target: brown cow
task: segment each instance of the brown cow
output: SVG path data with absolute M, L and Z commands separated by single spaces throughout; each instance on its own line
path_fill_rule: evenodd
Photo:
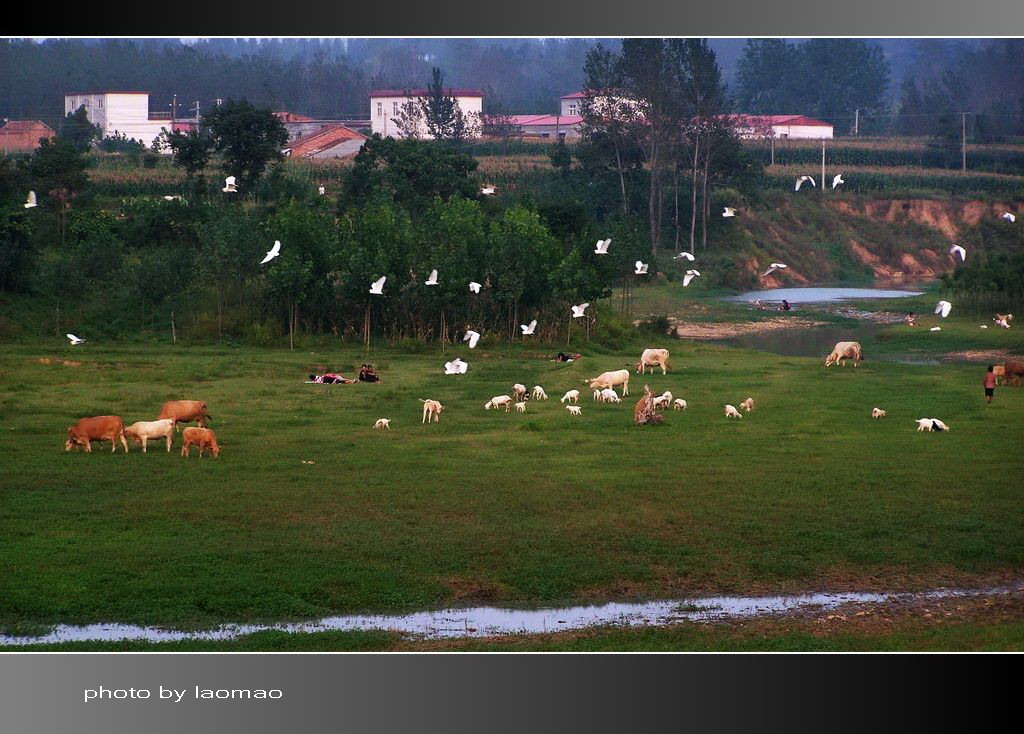
M 118 439 L 124 447 L 125 453 L 129 452 L 124 433 L 124 426 L 122 418 L 118 416 L 98 416 L 80 419 L 74 426 L 69 426 L 67 430 L 68 436 L 65 446 L 66 451 L 70 451 L 74 448 L 79 446 L 84 447 L 87 452 L 91 452 L 91 441 L 111 441 L 113 453 L 115 452 Z
M 176 430 L 181 431 L 180 424 L 197 421 L 199 428 L 206 428 L 207 422 L 211 417 L 207 412 L 206 403 L 202 401 L 186 400 L 164 402 L 157 420 L 174 419 L 176 423 Z
M 1004 365 L 1004 384 L 1012 383 L 1019 386 L 1021 377 L 1024 377 L 1024 362 L 1019 361 L 1007 360 Z
M 214 458 L 219 456 L 220 448 L 214 433 L 211 429 L 192 427 L 186 427 L 183 432 L 183 445 L 181 451 L 181 455 L 185 457 L 189 457 L 189 449 L 192 445 L 196 445 L 199 450 L 199 456 L 202 457 L 205 449 L 209 447 Z

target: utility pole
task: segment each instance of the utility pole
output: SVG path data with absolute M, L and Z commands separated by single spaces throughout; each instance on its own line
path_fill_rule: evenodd
M 821 179 L 821 193 L 823 196 L 825 189 L 825 140 L 826 139 L 822 138 L 822 156 Z
M 775 164 L 774 145 L 775 137 L 773 132 L 770 139 L 771 143 L 771 165 L 774 166 Z
M 962 122 L 962 171 L 966 173 L 966 111 L 961 112 Z
M 172 127 L 173 130 L 173 125 L 176 118 L 176 94 L 172 94 L 172 117 L 171 119 Z
M 859 136 L 859 108 L 855 108 L 855 114 L 854 135 L 855 137 Z

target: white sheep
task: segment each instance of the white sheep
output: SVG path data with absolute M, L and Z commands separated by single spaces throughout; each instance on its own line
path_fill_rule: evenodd
M 725 411 L 725 416 L 728 418 L 733 417 L 738 418 L 742 418 L 742 414 L 738 411 L 736 407 L 730 404 L 726 404 L 724 407 Z
M 566 408 L 568 412 L 572 415 L 581 415 L 581 407 L 574 405 L 567 405 Z
M 541 385 L 534 385 L 532 392 L 532 396 L 534 400 L 547 400 L 548 396 L 544 390 Z
M 578 403 L 580 392 L 579 394 L 579 390 L 574 389 L 567 392 L 560 400 L 561 403 L 565 403 L 567 402 L 574 403 Z
M 685 410 L 687 407 L 687 400 L 679 398 L 681 399 L 675 399 L 673 403 L 673 410 Z

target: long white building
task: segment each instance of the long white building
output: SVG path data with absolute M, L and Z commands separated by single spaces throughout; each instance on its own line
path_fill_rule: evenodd
M 373 90 L 370 94 L 370 116 L 372 133 L 379 134 L 383 137 L 401 138 L 402 134 L 393 120 L 398 117 L 402 107 L 410 98 L 416 100 L 428 97 L 428 89 L 411 89 L 405 90 L 391 89 Z M 480 118 L 482 114 L 483 91 L 474 89 L 448 88 L 444 90 L 446 96 L 454 97 L 461 111 L 466 115 L 476 119 Z M 427 131 L 425 123 L 421 122 L 419 128 L 419 136 L 426 139 L 431 137 Z
M 78 92 L 65 95 L 65 115 L 84 107 L 90 122 L 100 126 L 102 137 L 109 137 L 119 133 L 150 146 L 164 128 L 170 129 L 172 125 L 170 113 L 160 117 L 149 114 L 149 92 L 107 91 L 98 92 Z

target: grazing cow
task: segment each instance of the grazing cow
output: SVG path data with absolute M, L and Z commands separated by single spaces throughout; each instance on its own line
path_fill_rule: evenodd
M 1004 365 L 1004 383 L 1008 384 L 1012 382 L 1015 385 L 1019 385 L 1021 377 L 1024 377 L 1024 362 L 1019 361 L 1007 360 Z
M 516 411 L 521 413 L 525 413 L 526 409 L 526 402 L 521 401 L 515 403 L 515 407 Z
M 511 397 L 507 395 L 502 395 L 500 396 L 495 396 L 485 404 L 485 410 L 496 409 L 501 406 L 505 406 L 505 412 L 510 412 L 513 401 Z
M 390 419 L 386 418 L 380 418 L 374 423 L 374 428 L 379 430 L 384 429 L 390 430 Z
M 725 416 L 728 418 L 733 417 L 738 418 L 742 418 L 742 414 L 736 409 L 736 407 L 730 404 L 726 404 L 724 407 L 725 411 Z
M 1005 365 L 993 365 L 993 373 L 995 377 L 997 386 L 1005 383 L 1006 379 Z
M 68 438 L 65 445 L 66 452 L 76 447 L 84 447 L 86 452 L 91 452 L 91 441 L 110 441 L 112 445 L 112 453 L 116 451 L 117 440 L 121 442 L 127 454 L 128 448 L 124 433 L 124 426 L 122 418 L 118 416 L 95 416 L 81 419 L 67 429 Z
M 655 367 L 660 366 L 663 372 L 663 376 L 667 372 L 668 366 L 669 351 L 666 349 L 651 349 L 649 348 L 644 350 L 639 361 L 636 366 L 636 372 L 646 374 L 646 370 L 649 366 L 654 372 Z
M 176 430 L 180 430 L 180 424 L 196 421 L 199 427 L 205 428 L 211 417 L 208 413 L 206 403 L 202 401 L 185 400 L 169 401 L 164 403 L 158 416 L 158 420 L 167 419 L 174 419 L 176 423 Z
M 855 368 L 863 358 L 860 343 L 851 341 L 844 341 L 836 344 L 833 350 L 826 359 L 825 366 L 828 367 L 836 363 L 845 366 L 844 359 L 854 359 Z
M 600 398 L 601 402 L 612 403 L 619 403 L 622 401 L 613 389 L 606 388 L 600 391 Z
M 685 410 L 687 407 L 687 400 L 681 399 L 675 399 L 673 403 L 673 410 Z
M 534 400 L 547 400 L 548 396 L 544 390 L 541 385 L 535 385 L 532 392 L 532 396 Z
M 755 406 L 753 397 L 749 397 L 740 403 L 740 407 L 749 413 L 753 411 Z
M 591 389 L 613 388 L 617 386 L 621 385 L 623 389 L 622 396 L 628 396 L 628 383 L 630 374 L 628 370 L 623 369 L 603 373 L 597 377 L 585 379 L 584 382 L 588 384 Z
M 440 413 L 444 410 L 444 406 L 438 401 L 430 399 L 425 400 L 421 399 L 419 401 L 423 403 L 422 423 L 430 422 L 431 418 L 435 422 L 439 422 Z
M 565 394 L 560 400 L 561 403 L 565 403 L 567 402 L 574 403 L 578 403 L 579 399 L 579 390 L 568 390 Z
M 517 383 L 513 385 L 513 395 L 517 401 L 522 401 L 528 398 L 528 391 L 524 384 Z
M 568 412 L 572 415 L 581 415 L 581 407 L 574 405 L 567 405 L 566 408 Z
M 205 449 L 209 448 L 213 457 L 217 458 L 220 452 L 220 448 L 217 442 L 216 436 L 212 430 L 204 428 L 194 427 L 186 427 L 183 432 L 183 443 L 181 451 L 181 455 L 187 458 L 190 456 L 189 448 L 193 445 L 198 446 L 199 457 L 203 456 Z
M 141 443 L 143 452 L 147 452 L 147 441 L 153 439 L 166 438 L 167 451 L 170 452 L 175 431 L 174 429 L 176 421 L 172 418 L 147 422 L 137 422 L 124 429 L 125 438 Z
M 871 413 L 871 417 L 874 419 L 881 418 L 886 416 L 886 411 L 877 407 L 872 409 Z

